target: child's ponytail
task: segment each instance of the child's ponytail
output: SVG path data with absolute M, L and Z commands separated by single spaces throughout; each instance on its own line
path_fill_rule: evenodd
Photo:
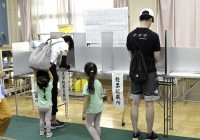
M 90 94 L 94 94 L 95 91 L 94 84 L 95 77 L 97 73 L 97 67 L 94 63 L 90 62 L 86 64 L 84 70 L 86 74 L 88 77 L 88 90 Z

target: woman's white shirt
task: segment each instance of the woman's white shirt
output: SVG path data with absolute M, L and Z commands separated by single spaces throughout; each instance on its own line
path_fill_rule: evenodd
M 60 39 L 52 39 L 51 54 L 51 61 L 49 62 L 56 64 L 56 61 L 60 54 L 61 55 L 64 51 L 68 51 L 69 49 L 69 45 L 65 42 L 63 38 L 58 38 Z M 56 43 L 57 42 L 59 43 Z

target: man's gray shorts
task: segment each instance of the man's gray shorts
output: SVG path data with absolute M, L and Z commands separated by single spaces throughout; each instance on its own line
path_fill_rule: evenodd
M 156 77 L 156 73 L 154 72 L 150 73 L 149 72 L 148 79 L 144 84 L 135 84 L 132 80 L 131 83 L 131 91 L 130 98 L 134 100 L 141 100 L 142 98 L 143 93 L 144 95 L 145 102 L 146 101 L 153 101 L 158 100 L 160 99 L 158 91 L 158 81 Z

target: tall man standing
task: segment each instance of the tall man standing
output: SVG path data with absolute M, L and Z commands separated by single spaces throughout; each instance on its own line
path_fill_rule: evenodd
M 146 109 L 146 115 L 147 131 L 146 140 L 158 140 L 158 138 L 157 134 L 153 132 L 154 114 L 154 101 L 158 100 L 160 98 L 159 97 L 156 85 L 155 87 L 156 75 L 156 70 L 155 63 L 159 60 L 160 50 L 160 43 L 158 34 L 154 32 L 149 29 L 151 25 L 154 20 L 154 14 L 152 10 L 147 8 L 148 9 L 143 9 L 140 13 L 139 19 L 140 21 L 140 27 L 138 27 L 134 30 L 128 34 L 127 40 L 127 44 L 126 45 L 129 52 L 131 58 L 133 57 L 134 51 L 141 49 L 142 53 L 143 53 L 147 68 L 148 74 L 148 79 L 145 83 L 141 84 L 137 84 L 133 81 L 131 81 L 131 93 L 130 97 L 132 101 L 131 106 L 131 117 L 133 128 L 133 140 L 137 140 L 140 138 L 140 134 L 138 130 L 138 112 L 140 101 L 142 98 L 142 94 L 144 94 L 145 105 Z

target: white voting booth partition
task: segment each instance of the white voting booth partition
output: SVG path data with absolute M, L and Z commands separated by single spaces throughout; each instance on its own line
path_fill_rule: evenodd
M 113 33 L 111 32 L 102 32 L 101 34 L 102 50 L 102 72 L 105 73 L 109 71 L 113 70 L 113 49 L 112 51 L 113 47 Z
M 125 76 L 126 80 L 128 80 L 127 77 L 129 74 L 129 68 L 131 59 L 127 49 L 125 46 L 125 45 L 124 43 L 124 47 L 113 47 L 113 52 L 114 66 L 114 70 L 115 70 L 119 71 L 120 70 L 126 77 Z
M 107 32 L 103 32 L 102 35 L 102 55 L 103 55 L 102 59 L 103 65 L 102 63 L 103 70 L 103 74 L 110 75 L 112 75 L 112 92 L 114 104 L 116 108 L 124 109 L 124 100 L 123 87 L 124 75 L 127 77 L 130 60 L 128 52 L 125 46 L 123 47 L 113 47 L 113 33 Z M 119 86 L 115 86 L 119 84 L 121 85 Z M 127 79 L 126 77 L 125 80 Z M 120 103 L 119 101 L 120 99 Z
M 97 65 L 98 71 L 98 75 L 106 74 L 111 76 L 114 71 L 117 70 L 122 70 L 126 69 L 126 71 L 128 71 L 129 63 L 130 60 L 129 55 L 125 47 L 113 47 L 113 33 L 109 32 L 103 32 L 101 36 L 101 40 L 102 42 L 100 47 L 90 47 L 86 46 L 86 33 L 74 33 L 75 51 L 75 71 L 80 72 L 84 72 L 84 67 L 87 62 L 93 62 Z
M 199 86 L 200 82 L 200 64 L 199 60 L 200 58 L 199 51 L 200 53 L 200 48 L 198 47 L 172 47 L 170 51 L 169 58 L 170 56 L 172 60 L 170 64 L 171 70 L 170 68 L 169 76 L 177 78 L 181 78 L 183 82 L 183 85 L 182 90 L 183 90 L 182 94 L 179 94 L 178 98 L 175 100 L 177 101 L 181 101 L 179 100 L 186 101 L 200 102 L 200 97 L 198 93 Z M 190 84 L 191 81 L 192 83 L 192 85 L 190 86 L 186 86 Z
M 83 73 L 84 66 L 87 62 L 86 49 L 86 34 L 84 33 L 74 33 L 73 40 L 74 38 L 74 46 L 75 62 L 75 71 L 80 71 L 80 72 L 82 71 Z
M 109 32 L 102 32 L 101 36 L 102 40 L 102 53 L 103 57 L 102 58 L 102 64 L 103 70 L 102 68 L 103 74 L 108 74 L 112 75 L 112 93 L 114 106 L 117 108 L 124 109 L 124 103 L 123 86 L 123 73 L 119 72 L 114 72 L 114 61 L 113 46 L 113 33 Z
M 13 60 L 14 66 L 13 65 L 14 72 L 14 76 L 18 76 L 30 73 L 33 73 L 33 71 L 30 67 L 29 69 L 29 64 L 28 62 L 30 54 L 31 54 L 30 49 L 30 43 L 28 42 L 18 42 L 16 43 L 12 43 Z
M 18 110 L 17 93 L 17 81 L 18 79 L 27 78 L 31 78 L 31 91 L 33 99 L 32 102 L 33 106 L 37 105 L 37 97 L 34 93 L 34 84 L 33 75 L 33 71 L 30 67 L 29 69 L 29 64 L 28 62 L 31 51 L 30 53 L 30 43 L 28 42 L 18 42 L 16 43 L 12 43 L 13 61 L 14 80 L 15 97 L 16 111 L 16 115 L 18 115 Z
M 102 47 L 91 47 L 86 45 L 86 33 L 74 33 L 74 38 L 75 48 L 74 46 L 75 52 L 74 51 L 75 57 L 75 71 L 80 72 L 84 72 L 84 67 L 87 62 L 92 62 L 96 64 L 98 69 L 98 73 L 102 72 Z
M 102 32 L 102 56 L 103 56 L 102 60 L 103 64 L 102 63 L 103 71 L 103 75 L 110 76 L 111 76 L 112 84 L 112 89 L 113 103 L 115 107 L 119 109 L 123 109 L 122 116 L 122 123 L 123 127 L 125 125 L 124 118 L 125 113 L 127 104 L 126 100 L 126 97 L 128 98 L 130 96 L 128 95 L 125 97 L 124 94 L 126 94 L 124 90 L 124 80 L 128 80 L 128 73 L 129 69 L 130 57 L 126 48 L 125 43 L 118 44 L 117 47 L 113 42 L 113 33 L 109 32 Z
M 171 31 L 165 31 L 165 71 L 164 82 L 166 89 L 166 96 L 164 96 L 164 136 L 168 136 L 168 128 L 173 130 L 173 107 L 177 100 L 178 101 L 193 101 L 197 102 L 200 100 L 198 92 L 196 94 L 194 93 L 190 96 L 189 93 L 191 94 L 193 89 L 197 88 L 199 86 L 200 82 L 200 61 L 199 63 L 200 56 L 198 52 L 200 52 L 200 48 L 198 47 L 186 46 L 172 46 L 172 36 Z M 180 77 L 183 81 L 183 84 L 181 85 L 185 85 L 184 84 L 185 79 L 189 78 L 190 79 L 197 79 L 197 82 L 196 82 L 189 87 L 185 92 L 183 87 L 182 92 L 184 92 L 180 94 L 175 98 L 174 99 L 173 92 L 173 87 L 174 79 L 178 79 L 176 78 L 180 79 Z M 186 99 L 186 97 L 190 97 L 190 98 L 191 99 Z

